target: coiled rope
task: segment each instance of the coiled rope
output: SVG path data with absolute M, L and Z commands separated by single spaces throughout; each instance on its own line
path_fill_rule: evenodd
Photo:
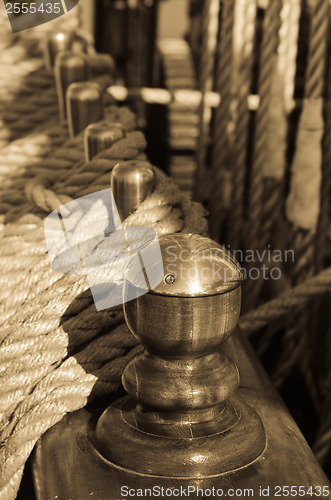
M 40 126 L 35 128 L 33 132 L 23 137 L 12 142 L 0 150 L 0 174 L 1 184 L 0 188 L 3 193 L 13 182 L 13 179 L 18 180 L 18 176 L 25 171 L 26 166 L 38 161 L 48 154 L 51 150 L 60 146 L 68 137 L 68 133 L 66 127 L 57 123 L 57 120 L 52 119 Z
M 27 136 L 12 143 L 0 151 L 0 170 L 1 186 L 0 221 L 3 230 L 5 223 L 17 218 L 27 212 L 31 207 L 24 193 L 28 181 L 36 177 L 44 175 L 56 175 L 59 180 L 59 174 L 65 175 L 78 160 L 83 161 L 82 136 L 68 140 L 68 133 L 65 125 L 56 124 L 57 120 L 46 123 Z M 136 124 L 135 116 L 126 107 L 107 106 L 105 110 L 105 119 L 111 122 L 120 120 L 126 131 L 134 130 Z M 47 162 L 40 160 L 51 154 Z M 33 163 L 39 159 L 40 161 Z
M 58 161 L 61 174 L 47 175 L 33 179 L 26 186 L 27 197 L 37 208 L 29 214 L 23 215 L 19 220 L 6 226 L 0 248 L 0 258 L 3 268 L 8 270 L 1 278 L 1 282 L 10 292 L 2 295 L 5 306 L 1 312 L 6 324 L 1 333 L 1 361 L 0 372 L 2 380 L 0 397 L 2 447 L 0 451 L 0 463 L 2 467 L 2 478 L 0 492 L 0 499 L 10 499 L 15 497 L 24 465 L 37 439 L 66 413 L 82 407 L 91 398 L 116 390 L 120 384 L 120 375 L 127 361 L 135 353 L 129 351 L 136 343 L 124 325 L 121 308 L 96 312 L 91 296 L 87 291 L 88 284 L 84 277 L 75 277 L 54 272 L 50 267 L 44 241 L 42 222 L 44 215 L 70 200 L 109 186 L 109 171 L 120 160 L 144 157 L 142 152 L 146 145 L 144 137 L 140 132 L 133 131 L 86 165 L 80 158 L 69 172 L 63 169 L 63 162 L 56 156 L 45 161 L 46 167 L 51 161 L 53 167 Z M 158 171 L 156 191 L 123 223 L 154 227 L 158 234 L 182 231 L 206 233 L 206 223 L 202 207 L 181 194 L 177 186 Z M 127 122 L 132 124 L 132 116 L 119 111 Z M 20 257 L 20 262 L 12 258 L 15 254 Z M 12 292 L 15 288 L 15 300 Z
M 62 203 L 67 203 L 71 198 L 62 194 L 57 196 L 47 188 L 52 187 L 61 191 L 62 184 L 67 185 L 70 174 L 76 178 L 76 190 L 89 179 L 96 179 L 96 172 L 109 168 L 107 161 L 97 160 L 98 170 L 92 169 L 86 181 L 82 136 L 79 136 L 68 141 L 59 149 L 51 154 L 48 159 L 26 168 L 26 177 L 21 179 L 23 187 L 26 191 L 27 197 L 26 203 L 13 209 L 6 214 L 5 220 L 6 224 L 2 242 L 1 253 L 4 257 L 2 274 L 0 280 L 7 287 L 16 278 L 17 282 L 22 284 L 25 276 L 30 276 L 28 271 L 30 264 L 36 262 L 36 256 L 41 255 L 35 245 L 36 240 L 44 240 L 42 229 L 34 234 L 36 221 L 38 224 L 44 215 L 43 211 L 50 212 Z M 113 121 L 120 121 L 125 129 L 129 132 L 135 128 L 135 116 L 126 108 L 118 108 L 112 105 L 108 111 L 108 120 Z M 2 292 L 2 300 L 9 296 L 12 303 L 12 308 L 8 302 L 2 305 L 1 311 L 6 311 L 5 319 L 13 312 L 20 303 L 19 294 L 15 300 L 9 291 L 4 288 Z M 126 149 L 130 148 L 131 154 L 137 153 L 137 148 L 144 147 L 145 143 L 140 134 L 136 133 L 133 137 L 129 136 L 124 143 Z M 16 263 L 9 261 L 8 256 L 12 255 L 19 250 L 20 262 L 16 275 L 12 273 L 12 266 Z M 112 158 L 120 158 L 121 143 L 111 150 Z M 31 294 L 31 290 L 22 286 L 23 294 Z M 81 178 L 78 173 L 83 170 Z M 42 253 L 46 253 L 43 247 Z M 26 240 L 25 244 L 22 234 Z
M 53 81 L 49 78 L 49 88 L 44 86 L 44 78 L 39 78 L 35 74 L 35 84 L 34 93 L 38 89 L 42 95 L 27 96 L 23 96 L 23 101 L 17 99 L 18 95 L 13 95 L 11 102 L 1 109 L 0 140 L 0 146 L 4 146 L 27 133 L 40 124 L 49 120 L 49 117 L 57 114 L 57 99 L 55 90 L 53 87 Z

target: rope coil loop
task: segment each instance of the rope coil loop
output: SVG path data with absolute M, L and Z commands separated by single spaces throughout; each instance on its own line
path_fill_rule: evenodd
M 2 290 L 0 315 L 6 324 L 1 333 L 0 354 L 0 375 L 2 379 L 0 394 L 2 413 L 0 419 L 2 442 L 0 457 L 2 480 L 0 484 L 0 499 L 14 498 L 19 484 L 24 464 L 39 436 L 63 417 L 65 413 L 83 407 L 89 399 L 114 391 L 119 387 L 122 370 L 135 351 L 136 342 L 123 322 L 122 307 L 97 312 L 88 288 L 86 277 L 55 272 L 51 269 L 44 242 L 43 219 L 46 214 L 75 199 L 109 186 L 109 172 L 118 161 L 144 157 L 146 142 L 142 133 L 134 129 L 133 114 L 122 108 L 111 107 L 110 114 L 126 128 L 128 134 L 87 163 L 82 160 L 82 148 L 75 154 L 77 143 L 82 144 L 81 136 L 67 143 L 47 159 L 40 162 L 35 170 L 36 176 L 28 181 L 25 187 L 25 193 L 30 204 L 30 213 L 23 215 L 14 223 L 8 223 L 5 227 L 0 247 L 0 260 L 7 271 L 0 278 L 0 282 L 6 285 Z M 181 192 L 174 182 L 157 169 L 157 182 L 153 193 L 123 223 L 124 227 L 131 225 L 146 225 L 155 229 L 158 235 L 181 231 L 207 233 L 207 225 L 204 209 Z M 13 255 L 20 256 L 20 266 L 14 265 Z M 67 156 L 76 162 L 64 161 Z M 116 283 L 116 268 L 112 275 Z

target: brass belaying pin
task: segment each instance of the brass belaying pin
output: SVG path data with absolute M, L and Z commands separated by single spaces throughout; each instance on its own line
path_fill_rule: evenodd
M 60 120 L 65 121 L 67 117 L 66 102 L 65 98 L 67 89 L 71 83 L 85 81 L 89 79 L 89 66 L 83 54 L 65 51 L 60 53 L 56 56 L 55 63 L 54 73 L 59 105 Z
M 103 119 L 104 110 L 103 103 L 103 96 L 101 88 L 97 83 L 91 82 L 80 82 L 76 83 L 73 83 L 68 87 L 66 95 L 66 103 L 69 133 L 72 138 L 92 123 L 97 122 Z
M 46 34 L 42 44 L 43 46 L 44 63 L 47 71 L 52 72 L 54 68 L 55 60 L 58 53 L 71 50 L 74 40 L 74 31 L 60 31 L 58 32 L 52 31 Z
M 84 135 L 84 140 L 85 158 L 87 162 L 92 160 L 95 156 L 105 149 L 109 148 L 117 141 L 126 136 L 125 131 L 123 127 L 120 123 L 116 122 L 108 122 L 106 120 L 94 123 L 93 123 L 86 128 Z
M 141 203 L 153 192 L 156 180 L 155 171 L 153 167 L 149 162 L 140 160 L 120 161 L 113 169 L 111 173 L 111 187 L 121 221 L 125 219 L 137 208 L 137 206 Z

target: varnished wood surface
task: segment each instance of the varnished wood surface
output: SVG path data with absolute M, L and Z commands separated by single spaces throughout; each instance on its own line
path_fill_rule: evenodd
M 326 496 L 319 495 L 316 487 L 329 485 L 328 479 L 322 471 L 309 447 L 256 358 L 249 345 L 238 331 L 224 345 L 227 354 L 238 364 L 241 376 L 241 386 L 236 395 L 255 409 L 261 418 L 265 429 L 267 441 L 266 449 L 254 463 L 247 467 L 215 477 L 201 480 L 159 478 L 129 473 L 111 465 L 96 452 L 91 443 L 95 425 L 97 411 L 85 409 L 66 416 L 61 422 L 48 431 L 36 446 L 33 466 L 37 496 L 38 500 L 85 500 L 89 499 L 106 500 L 121 500 L 125 498 L 155 498 L 158 496 L 141 496 L 139 489 L 158 487 L 173 488 L 196 486 L 202 489 L 213 488 L 222 488 L 225 495 L 231 489 L 227 497 L 238 498 L 263 498 L 260 492 L 260 487 L 269 499 L 286 498 L 286 493 L 281 492 L 277 486 L 301 486 L 301 495 L 288 495 L 287 498 L 331 498 L 330 494 Z M 136 495 L 132 496 L 121 495 L 121 489 L 124 485 L 136 490 Z M 199 493 L 188 496 L 193 499 L 212 498 Z M 313 487 L 314 496 L 309 493 L 309 487 Z M 239 494 L 234 493 L 239 488 Z

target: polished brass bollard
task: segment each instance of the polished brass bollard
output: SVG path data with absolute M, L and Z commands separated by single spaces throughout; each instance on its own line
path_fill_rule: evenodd
M 244 496 L 273 498 L 289 491 L 317 491 L 329 483 L 297 426 L 274 389 L 245 337 L 235 327 L 239 317 L 241 275 L 237 263 L 230 258 L 221 246 L 206 238 L 194 235 L 175 234 L 160 237 L 161 260 L 156 259 L 150 243 L 140 248 L 127 270 L 124 287 L 124 299 L 133 298 L 124 305 L 127 324 L 136 337 L 140 339 L 145 349 L 126 366 L 122 381 L 129 395 L 116 401 L 98 418 L 108 400 L 66 416 L 43 436 L 36 448 L 34 464 L 35 485 L 38 499 L 55 498 L 78 500 L 93 497 L 99 500 L 116 500 L 124 498 L 151 498 L 169 496 L 197 498 Z M 153 278 L 161 261 L 163 273 L 157 285 L 149 287 L 146 278 Z M 233 358 L 240 369 L 241 383 L 238 389 L 239 377 Z
M 125 317 L 129 329 L 142 343 L 144 351 L 130 362 L 124 370 L 122 382 L 129 395 L 110 406 L 99 419 L 96 429 L 95 446 L 99 453 L 112 464 L 124 470 L 148 476 L 199 478 L 215 476 L 249 465 L 263 453 L 266 443 L 263 425 L 257 413 L 234 394 L 240 383 L 237 366 L 222 351 L 222 345 L 230 336 L 239 320 L 242 276 L 239 265 L 228 255 L 223 247 L 208 238 L 191 234 L 177 234 L 159 237 L 162 261 L 145 259 L 143 246 L 131 260 L 126 273 L 123 293 Z M 163 277 L 158 285 L 149 290 L 149 278 L 161 264 L 163 268 Z M 141 273 L 141 261 L 146 265 Z M 149 293 L 140 293 L 145 288 Z
M 154 168 L 152 166 L 149 162 L 140 160 L 120 161 L 113 169 L 111 173 L 111 187 L 116 203 L 120 218 L 123 220 L 131 214 L 154 190 L 156 180 Z
M 53 71 L 56 57 L 60 52 L 67 51 L 71 50 L 75 37 L 75 33 L 72 31 L 52 31 L 45 34 L 43 41 L 43 50 L 44 60 L 45 66 L 47 71 L 51 72 Z
M 68 88 L 66 94 L 66 106 L 67 112 L 69 133 L 71 137 L 75 136 L 93 122 L 97 122 L 103 119 L 104 112 L 103 101 L 103 95 L 102 90 L 98 84 L 93 82 L 80 82 L 76 83 L 72 83 Z
M 95 54 L 95 50 L 93 46 L 94 41 L 88 33 L 81 30 L 70 30 L 66 30 L 52 31 L 45 33 L 42 43 L 42 47 L 45 67 L 48 72 L 53 72 L 56 58 L 59 53 L 66 51 L 73 51 L 76 53 L 86 53 L 90 61 L 91 59 L 91 66 L 97 68 L 101 66 L 108 69 L 110 65 L 112 70 L 114 69 L 114 63 L 112 57 L 106 54 Z
M 90 161 L 102 151 L 110 147 L 117 141 L 125 137 L 126 133 L 122 125 L 117 122 L 109 122 L 106 120 L 89 125 L 86 129 L 84 135 L 84 149 L 86 162 Z
M 87 81 L 89 77 L 89 66 L 83 54 L 71 52 L 60 52 L 56 57 L 55 62 L 54 73 L 59 106 L 60 120 L 64 122 L 67 118 L 66 99 L 66 92 L 70 84 L 77 82 Z

